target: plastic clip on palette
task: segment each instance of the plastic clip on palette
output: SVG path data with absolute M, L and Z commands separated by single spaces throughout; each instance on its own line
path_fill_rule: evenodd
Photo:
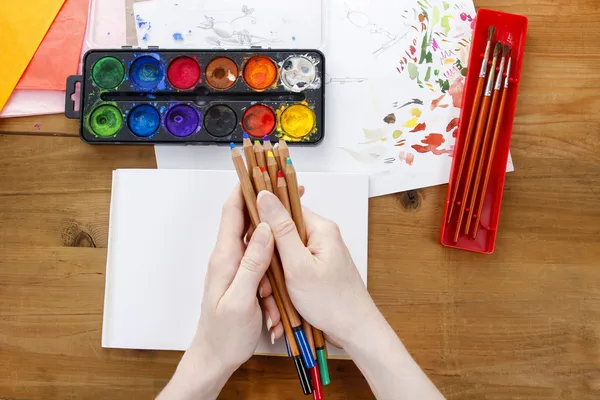
M 484 9 L 480 9 L 477 14 L 470 54 L 468 73 L 464 90 L 455 153 L 453 160 L 441 234 L 441 243 L 446 246 L 482 253 L 490 253 L 494 251 L 514 117 L 527 28 L 527 17 Z
M 139 49 L 120 49 L 116 50 L 91 50 L 84 55 L 83 74 L 68 77 L 65 113 L 68 118 L 80 119 L 80 136 L 87 143 L 123 144 L 160 143 L 215 144 L 241 143 L 244 131 L 254 138 L 268 137 L 272 140 L 282 138 L 290 143 L 318 144 L 324 137 L 324 87 L 323 82 L 325 62 L 323 54 L 316 50 L 213 50 L 207 51 Z M 81 84 L 78 112 L 71 97 L 75 92 L 77 82 Z

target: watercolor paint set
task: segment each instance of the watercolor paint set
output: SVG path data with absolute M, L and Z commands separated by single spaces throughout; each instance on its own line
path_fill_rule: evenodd
M 516 105 L 528 22 L 525 16 L 484 9 L 480 9 L 477 14 L 469 58 L 469 65 L 464 91 L 458 131 L 449 184 L 441 233 L 441 243 L 446 246 L 476 252 L 489 254 L 494 251 L 496 240 Z
M 266 135 L 272 140 L 283 139 L 292 144 L 315 145 L 324 138 L 324 95 L 325 57 L 319 50 L 169 50 L 124 48 L 113 50 L 89 50 L 83 58 L 82 74 L 68 77 L 65 113 L 67 117 L 80 120 L 80 136 L 86 143 L 103 144 L 215 144 L 242 143 L 244 131 L 252 138 L 263 139 Z M 80 95 L 78 107 L 72 97 L 78 86 Z

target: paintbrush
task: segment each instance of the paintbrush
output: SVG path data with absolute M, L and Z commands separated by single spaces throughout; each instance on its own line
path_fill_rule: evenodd
M 461 153 L 459 165 L 457 173 L 454 178 L 451 187 L 450 206 L 448 214 L 448 222 L 450 222 L 455 204 L 461 177 L 466 159 L 474 128 L 475 128 L 478 114 L 480 107 L 483 90 L 487 73 L 490 49 L 495 30 L 495 26 L 490 26 L 488 29 L 488 40 L 486 46 L 478 80 L 472 108 L 465 137 L 463 148 Z
M 265 154 L 269 152 L 267 151 L 272 151 L 273 149 L 273 147 L 269 139 L 269 136 L 267 135 L 266 134 L 263 138 L 263 147 Z
M 266 168 L 266 163 L 264 150 L 259 140 L 255 140 L 254 143 L 254 151 L 256 159 L 257 165 L 258 167 L 262 168 Z
M 304 222 L 301 203 L 298 188 L 296 172 L 290 157 L 287 157 L 286 162 L 285 179 L 287 183 L 291 209 L 291 214 L 298 231 L 300 237 L 305 247 L 308 241 L 307 238 L 306 227 Z M 321 381 L 323 385 L 328 385 L 330 381 L 325 350 L 325 342 L 322 331 L 313 327 L 312 331 L 314 339 L 314 348 L 311 348 L 318 362 L 321 374 Z M 302 321 L 305 331 L 309 330 L 311 326 L 306 321 Z M 308 336 L 310 344 L 310 336 Z
M 487 151 L 491 137 L 492 137 L 497 117 L 498 107 L 501 95 L 500 94 L 505 63 L 507 54 L 509 50 L 509 45 L 501 45 L 502 51 L 502 55 L 495 85 L 493 91 L 489 115 L 486 127 L 485 134 L 481 148 L 481 153 L 477 167 L 477 171 L 475 175 L 473 188 L 470 201 L 468 205 L 468 212 L 465 224 L 465 234 L 468 235 L 470 228 L 476 200 L 478 194 L 482 171 L 488 156 Z
M 480 143 L 484 133 L 488 116 L 493 88 L 496 65 L 501 48 L 500 43 L 495 44 L 492 63 L 485 90 L 475 133 L 473 140 L 473 145 L 469 159 L 468 167 L 464 186 L 464 190 L 455 232 L 454 237 L 454 243 L 458 242 L 458 239 L 466 206 L 466 202 L 469 197 L 471 182 L 475 165 L 479 152 Z
M 274 190 L 277 186 L 277 177 L 279 169 L 277 162 L 274 156 L 273 151 L 268 151 L 267 154 L 267 168 L 272 186 Z
M 475 239 L 479 226 L 486 193 L 494 158 L 496 145 L 502 125 L 503 119 L 502 119 L 508 96 L 509 80 L 512 58 L 510 54 L 510 47 L 509 52 L 503 91 L 498 112 L 498 117 L 495 122 L 495 127 L 490 147 L 490 153 L 486 161 L 486 166 L 481 193 L 476 209 L 475 217 L 476 217 L 471 238 Z M 498 87 L 498 83 L 501 79 L 501 74 L 496 83 L 496 87 Z
M 270 267 L 267 271 L 267 276 L 274 291 L 278 290 L 281 297 L 283 308 L 280 313 L 285 312 L 287 315 L 293 330 L 296 341 L 300 350 L 304 366 L 309 369 L 315 366 L 315 362 L 312 356 L 311 351 L 308 345 L 305 333 L 302 327 L 300 316 L 294 307 L 288 294 L 282 267 L 277 254 L 274 254 L 271 260 Z M 234 143 L 230 143 L 233 163 L 239 179 L 249 218 L 254 229 L 260 222 L 256 201 L 256 195 L 241 155 Z M 266 189 L 264 181 L 261 179 L 255 182 L 259 191 Z
M 247 171 L 252 171 L 257 164 L 255 155 L 253 147 L 250 139 L 248 133 L 244 132 L 243 135 L 243 149 L 246 160 L 247 166 Z

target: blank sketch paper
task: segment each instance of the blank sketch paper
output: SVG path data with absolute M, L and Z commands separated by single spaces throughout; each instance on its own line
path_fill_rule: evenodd
M 313 17 L 309 27 L 317 26 L 323 14 L 325 31 L 322 49 L 326 56 L 326 123 L 324 140 L 318 147 L 293 149 L 294 161 L 305 166 L 304 170 L 365 173 L 370 174 L 370 197 L 448 182 L 457 125 L 459 116 L 475 12 L 472 1 L 417 0 L 395 1 L 376 0 L 370 1 L 348 0 L 325 2 L 327 9 Z M 224 148 L 156 146 L 157 164 L 162 168 L 231 169 Z M 247 2 L 247 7 L 261 9 L 268 0 Z M 299 48 L 293 41 L 287 41 L 291 48 Z M 514 170 L 510 160 L 506 170 Z M 153 27 L 156 21 L 143 21 Z M 288 35 L 279 38 L 284 44 Z
M 113 175 L 102 341 L 102 347 L 120 348 L 170 350 L 186 350 L 193 338 L 199 317 L 207 263 L 214 246 L 223 204 L 237 182 L 236 172 L 224 171 L 157 170 L 116 170 Z M 367 280 L 368 179 L 367 175 L 299 173 L 299 180 L 306 188 L 303 204 L 315 211 L 337 222 L 363 280 Z M 286 354 L 285 346 L 282 340 L 271 346 L 268 333 L 264 329 L 256 354 Z M 331 355 L 344 355 L 343 351 L 329 346 Z

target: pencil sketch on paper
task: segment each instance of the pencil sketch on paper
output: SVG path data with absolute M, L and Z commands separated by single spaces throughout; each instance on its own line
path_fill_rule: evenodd
M 280 42 L 276 32 L 271 32 L 271 38 L 257 36 L 251 33 L 247 27 L 248 24 L 253 25 L 258 24 L 256 19 L 253 15 L 254 9 L 243 4 L 240 15 L 228 21 L 221 21 L 209 15 L 204 15 L 205 20 L 196 26 L 201 29 L 212 31 L 213 35 L 205 38 L 205 41 L 212 46 L 223 48 L 228 45 L 239 46 L 246 46 L 269 45 Z
M 382 40 L 380 47 L 374 50 L 372 54 L 376 57 L 384 53 L 396 45 L 409 33 L 411 26 L 408 22 L 407 11 L 400 15 L 401 21 L 398 28 L 390 29 L 382 26 L 372 21 L 369 16 L 364 12 L 350 9 L 346 3 L 346 19 L 353 25 L 358 28 L 368 30 L 370 34 L 374 35 L 381 36 Z

